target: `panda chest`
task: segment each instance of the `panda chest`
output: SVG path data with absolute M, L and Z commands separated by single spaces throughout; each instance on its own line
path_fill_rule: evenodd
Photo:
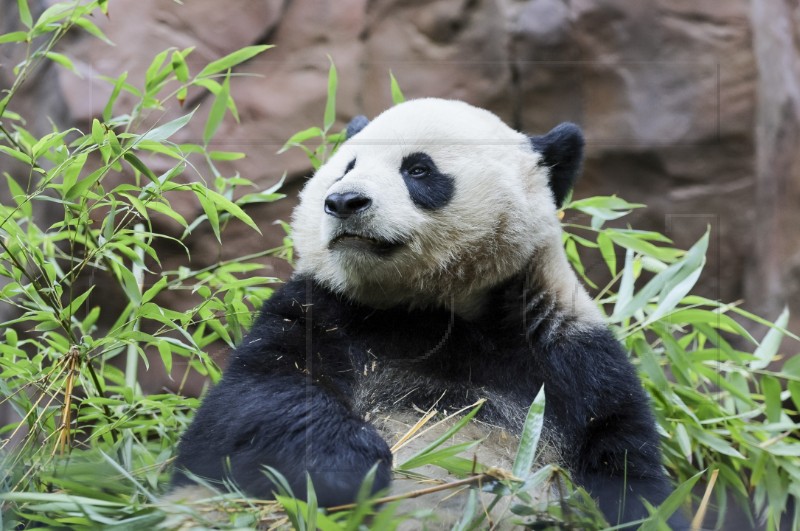
M 392 330 L 373 328 L 371 333 L 355 339 L 349 346 L 352 376 L 352 405 L 355 412 L 368 418 L 375 418 L 381 415 L 407 411 L 424 411 L 453 412 L 471 406 L 481 399 L 491 397 L 496 401 L 511 401 L 514 395 L 505 375 L 486 370 L 493 365 L 487 362 L 494 354 L 490 341 L 474 335 L 449 321 L 437 328 L 428 321 L 427 326 L 411 327 L 394 326 Z M 386 333 L 376 335 L 375 331 Z

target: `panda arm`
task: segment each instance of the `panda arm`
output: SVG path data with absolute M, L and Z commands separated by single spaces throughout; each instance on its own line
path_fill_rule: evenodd
M 214 481 L 230 478 L 248 495 L 263 498 L 271 497 L 275 488 L 263 471 L 265 465 L 277 469 L 287 480 L 295 495 L 302 497 L 306 491 L 306 473 L 312 478 L 320 506 L 331 506 L 354 501 L 364 476 L 376 464 L 377 470 L 373 491 L 387 487 L 390 481 L 391 453 L 375 429 L 352 411 L 348 399 L 353 382 L 348 338 L 337 335 L 334 319 L 342 310 L 336 297 L 315 293 L 311 313 L 306 300 L 306 282 L 293 280 L 275 293 L 265 305 L 253 328 L 233 354 L 222 380 L 206 397 L 192 424 L 183 437 L 178 450 L 173 487 L 193 482 L 184 471 Z
M 647 397 L 633 366 L 619 343 L 605 326 L 597 325 L 567 332 L 535 334 L 536 370 L 544 383 L 547 400 L 547 421 L 562 438 L 566 461 L 573 467 L 576 481 L 594 497 L 611 524 L 647 518 L 648 513 L 641 501 L 642 497 L 654 506 L 660 504 L 672 490 L 662 467 L 659 439 Z M 674 529 L 689 527 L 679 514 L 668 521 Z

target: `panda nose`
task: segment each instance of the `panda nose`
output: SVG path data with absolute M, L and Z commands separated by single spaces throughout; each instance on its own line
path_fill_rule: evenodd
M 345 219 L 365 210 L 371 205 L 372 201 L 370 198 L 355 192 L 348 192 L 344 193 L 331 193 L 325 200 L 324 205 L 324 209 L 327 214 L 334 216 L 338 218 Z

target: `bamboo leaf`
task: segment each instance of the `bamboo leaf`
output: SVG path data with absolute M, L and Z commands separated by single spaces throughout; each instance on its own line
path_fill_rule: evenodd
M 28 37 L 28 33 L 21 31 L 16 31 L 0 35 L 0 44 L 14 42 L 22 42 L 27 41 Z M 24 2 L 24 0 L 19 1 Z
M 224 117 L 230 95 L 230 70 L 225 78 L 221 89 L 215 98 L 211 108 L 209 114 L 204 130 L 203 137 L 204 145 L 207 146 L 217 130 Z
M 704 470 L 697 473 L 682 483 L 664 500 L 651 517 L 641 526 L 640 531 L 654 531 L 664 528 L 659 526 L 666 522 L 691 496 L 692 489 L 699 479 L 706 471 Z
M 24 216 L 28 218 L 32 217 L 32 207 L 30 199 L 23 189 L 18 184 L 8 173 L 4 172 L 11 195 L 11 197 L 17 205 Z
M 31 28 L 33 22 L 32 17 L 29 6 L 27 0 L 17 0 L 20 19 L 21 21 L 26 27 Z
M 693 288 L 701 274 L 704 265 L 708 242 L 709 232 L 706 232 L 702 238 L 693 246 L 681 261 L 679 266 L 673 270 L 674 265 L 669 267 L 657 275 L 667 275 L 674 273 L 671 277 L 666 280 L 660 294 L 660 299 L 656 308 L 647 318 L 644 325 L 657 320 L 673 310 L 689 292 Z
M 244 212 L 239 206 L 215 191 L 209 189 L 205 189 L 200 192 L 200 194 L 206 197 L 221 210 L 230 214 L 258 232 L 260 235 L 260 230 L 251 217 Z M 197 193 L 199 189 L 195 186 L 195 192 Z
M 32 161 L 30 157 L 26 154 L 16 149 L 11 148 L 0 144 L 0 152 L 5 153 L 15 159 L 27 165 L 31 165 Z
M 189 77 L 189 70 L 183 55 L 181 52 L 176 50 L 172 52 L 171 60 L 172 68 L 176 76 L 179 81 L 184 83 L 188 81 Z
M 208 64 L 197 76 L 199 78 L 207 77 L 214 74 L 228 70 L 241 63 L 259 54 L 268 49 L 273 47 L 273 45 L 259 45 L 255 46 L 248 46 L 225 56 Z
M 788 307 L 785 307 L 775 322 L 775 327 L 770 328 L 762 341 L 753 353 L 755 359 L 750 362 L 750 368 L 756 370 L 766 368 L 771 362 L 777 353 L 782 341 L 784 334 L 781 329 L 783 329 L 787 326 L 790 314 Z
M 297 133 L 290 137 L 283 146 L 277 153 L 280 154 L 288 150 L 290 147 L 298 145 L 312 138 L 323 136 L 323 132 L 319 127 L 313 126 Z
M 460 430 L 475 416 L 482 406 L 485 400 L 480 400 L 472 410 L 461 418 L 443 434 L 420 451 L 408 461 L 410 461 L 429 453 L 433 451 L 455 435 Z M 407 462 L 402 464 L 397 468 L 404 468 Z
M 542 385 L 528 411 L 520 440 L 520 442 L 512 469 L 513 474 L 518 477 L 524 478 L 530 473 L 538 447 L 544 422 L 545 402 L 545 386 Z
M 190 121 L 196 111 L 194 109 L 192 112 L 150 130 L 138 138 L 137 143 L 143 141 L 147 140 L 155 142 L 162 142 L 168 139 L 185 126 Z
M 403 463 L 399 468 L 403 470 L 409 470 L 430 464 L 437 465 L 438 461 L 455 456 L 472 448 L 480 444 L 480 440 L 468 441 L 437 449 L 412 458 Z
M 101 167 L 82 179 L 77 180 L 77 182 L 67 190 L 64 193 L 64 199 L 71 200 L 83 195 L 95 184 L 101 179 L 107 170 L 107 167 Z
M 609 237 L 604 232 L 599 232 L 597 238 L 597 243 L 604 261 L 613 277 L 617 274 L 617 261 L 613 243 Z
M 623 309 L 628 307 L 633 296 L 635 280 L 634 265 L 635 260 L 633 250 L 627 248 L 626 252 L 622 275 L 617 295 L 617 299 L 610 320 L 614 322 L 618 322 L 622 320 L 623 316 Z
M 397 81 L 391 70 L 390 71 L 390 79 L 391 93 L 393 104 L 397 105 L 406 101 L 406 98 L 401 90 Z
M 148 166 L 131 152 L 129 151 L 123 155 L 123 159 L 131 165 L 131 167 L 148 178 L 151 182 L 155 182 L 159 179 L 156 176 Z
M 128 72 L 124 72 L 116 79 L 110 96 L 104 108 L 102 115 L 104 121 L 107 122 L 111 119 L 113 111 L 113 107 L 127 79 Z
M 338 85 L 338 74 L 332 59 L 329 56 L 330 66 L 328 76 L 328 84 L 326 105 L 324 113 L 323 128 L 326 133 L 328 131 L 335 121 L 336 115 L 336 97 Z
M 103 32 L 100 28 L 87 18 L 83 17 L 80 17 L 75 20 L 75 24 L 91 35 L 101 40 L 107 44 L 112 46 L 116 46 Z
M 81 78 L 84 76 L 76 69 L 71 59 L 65 55 L 57 52 L 49 51 L 45 53 L 45 56 L 54 62 L 66 68 L 74 73 Z
M 780 421 L 781 415 L 783 410 L 781 400 L 781 386 L 779 381 L 775 378 L 769 375 L 763 375 L 760 380 L 761 389 L 764 396 L 765 410 L 768 422 L 776 423 Z

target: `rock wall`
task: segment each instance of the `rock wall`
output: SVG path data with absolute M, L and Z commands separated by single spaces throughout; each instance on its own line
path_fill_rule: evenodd
M 96 77 L 129 71 L 129 80 L 140 83 L 151 58 L 164 48 L 196 46 L 189 65 L 193 68 L 248 44 L 269 43 L 277 46 L 237 69 L 259 76 L 237 78 L 232 85 L 242 123 L 224 122 L 215 148 L 246 151 L 249 157 L 228 167 L 267 188 L 287 170 L 289 194 L 298 189 L 310 169 L 298 149 L 278 156 L 275 152 L 292 133 L 322 122 L 329 54 L 339 70 L 338 124 L 357 114 L 374 115 L 391 104 L 388 71 L 393 71 L 407 97 L 438 96 L 457 98 L 491 109 L 521 130 L 540 134 L 564 119 L 582 124 L 588 140 L 587 158 L 577 197 L 614 193 L 650 206 L 631 221 L 635 226 L 665 231 L 684 247 L 690 245 L 710 224 L 713 233 L 709 264 L 700 288 L 705 295 L 729 301 L 746 297 L 746 307 L 774 318 L 786 302 L 800 317 L 800 157 L 798 153 L 800 100 L 798 52 L 800 8 L 795 0 L 652 0 L 641 2 L 618 0 L 251 0 L 195 0 L 182 5 L 164 0 L 117 0 L 110 4 L 110 18 L 96 21 L 116 44 L 115 48 L 81 35 L 71 38 L 62 51 L 74 58 L 84 77 L 63 71 L 36 81 L 66 104 L 72 122 L 83 129 L 100 114 L 111 88 Z M 228 256 L 275 244 L 281 236 L 270 224 L 276 218 L 288 220 L 293 202 L 289 200 L 251 211 L 264 228 L 264 240 L 245 230 L 228 233 L 222 253 Z M 181 131 L 179 140 L 200 139 L 209 103 L 200 92 L 189 95 L 187 107 L 200 106 L 195 124 Z M 198 230 L 190 243 L 197 261 L 215 258 L 221 250 L 208 234 Z M 199 204 L 177 204 L 187 217 L 199 212 Z M 272 263 L 276 275 L 288 275 L 286 266 Z M 177 108 L 160 119 L 176 117 Z M 791 327 L 800 330 L 797 317 Z

